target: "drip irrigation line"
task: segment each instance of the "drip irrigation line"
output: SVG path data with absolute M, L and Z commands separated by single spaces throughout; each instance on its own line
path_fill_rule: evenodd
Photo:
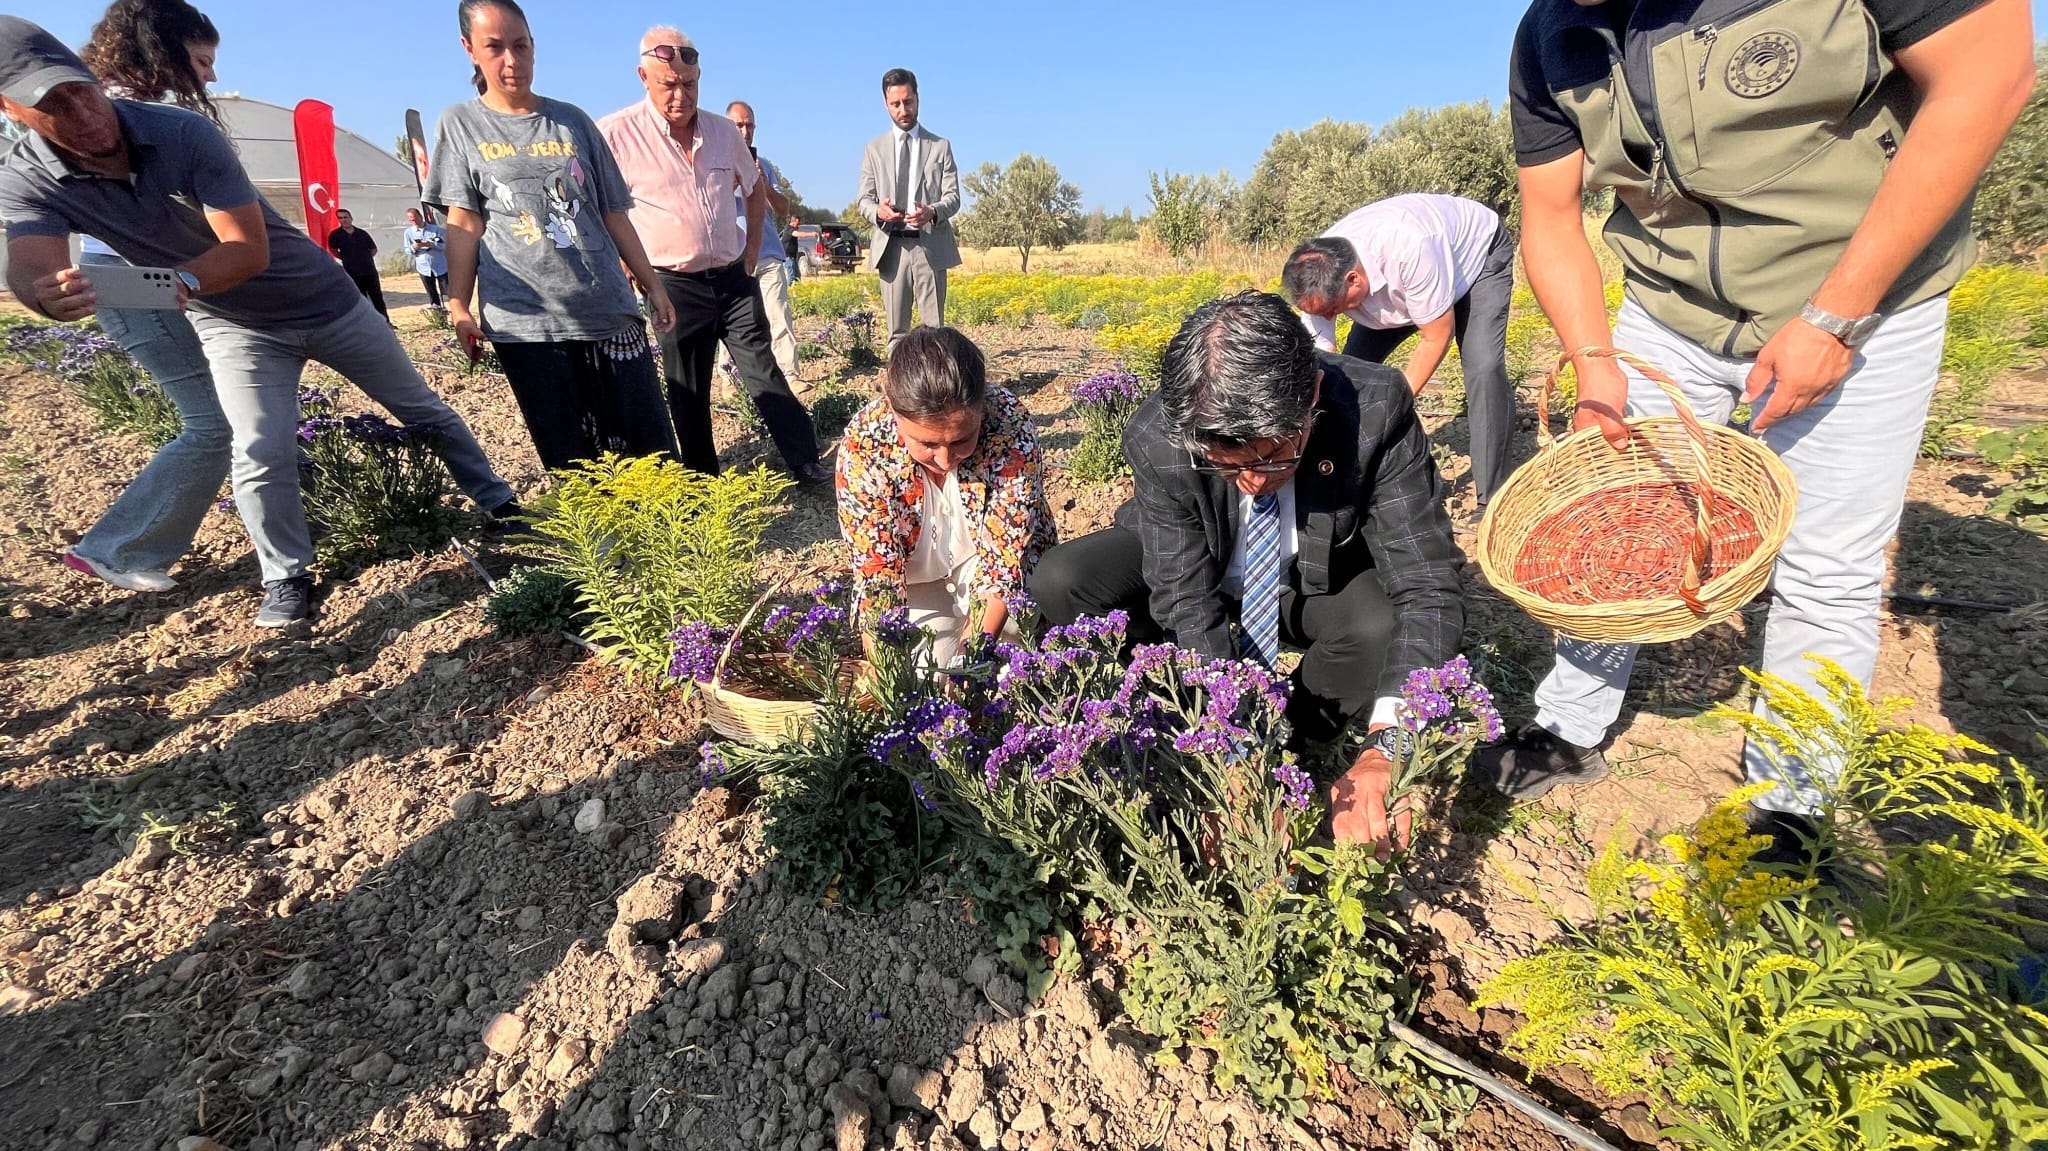
M 2014 605 L 1928 595 L 1899 591 L 1885 592 L 1885 598 L 1897 604 L 1958 609 L 1998 614 L 2010 613 L 2018 609 Z
M 1394 1036 L 1411 1047 L 1427 1061 L 1468 1080 L 1486 1092 L 1537 1122 L 1556 1135 L 1590 1151 L 1620 1151 L 1615 1147 L 1553 1111 L 1538 1100 L 1465 1060 L 1448 1049 L 1399 1022 L 1392 1022 L 1389 1027 Z

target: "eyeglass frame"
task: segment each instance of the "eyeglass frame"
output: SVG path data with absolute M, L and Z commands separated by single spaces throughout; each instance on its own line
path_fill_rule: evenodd
M 701 57 L 699 50 L 693 46 L 683 45 L 659 44 L 640 53 L 644 57 L 652 57 L 671 66 L 697 66 Z
M 1207 457 L 1188 448 L 1191 469 L 1198 474 L 1232 481 L 1242 474 L 1268 475 L 1283 474 L 1299 467 L 1306 457 L 1306 447 L 1316 421 L 1321 413 L 1321 409 L 1312 407 L 1308 417 L 1299 431 L 1291 434 L 1290 438 L 1299 437 L 1300 443 L 1295 455 L 1283 459 L 1265 460 L 1243 465 L 1220 465 L 1207 462 Z

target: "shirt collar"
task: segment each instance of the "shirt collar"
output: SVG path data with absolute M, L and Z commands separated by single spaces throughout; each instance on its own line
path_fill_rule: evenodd
M 38 165 L 57 177 L 107 178 L 77 167 L 39 133 L 26 132 L 22 145 Z M 113 104 L 128 153 L 131 178 L 138 174 L 145 159 L 153 157 L 157 150 L 155 143 L 139 138 L 133 118 L 124 100 L 116 99 Z
M 663 137 L 674 140 L 668 121 L 654 104 L 650 96 L 642 101 L 643 113 L 651 127 Z M 705 136 L 704 129 L 706 114 L 700 106 L 694 120 L 692 146 L 701 146 Z
M 921 121 L 907 131 L 898 127 L 892 123 L 891 128 L 891 134 L 898 139 L 909 138 L 915 139 L 921 126 Z

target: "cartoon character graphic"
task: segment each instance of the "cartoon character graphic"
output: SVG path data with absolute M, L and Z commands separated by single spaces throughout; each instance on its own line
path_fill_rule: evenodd
M 562 177 L 557 177 L 547 186 L 547 195 L 550 212 L 546 232 L 559 249 L 576 247 L 579 236 L 577 218 L 582 203 Z M 572 159 L 568 174 L 580 184 L 580 161 Z

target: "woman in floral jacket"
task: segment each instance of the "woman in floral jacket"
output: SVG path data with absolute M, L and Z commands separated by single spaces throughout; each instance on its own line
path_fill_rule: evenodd
M 975 635 L 998 635 L 1009 622 L 1009 602 L 1020 595 L 1037 560 L 1057 540 L 1043 485 L 1042 459 L 1028 414 L 1012 392 L 987 386 L 983 355 L 967 337 L 953 328 L 914 328 L 892 351 L 884 374 L 883 397 L 864 408 L 848 426 L 838 457 L 838 505 L 842 534 L 849 543 L 867 605 L 902 604 L 915 623 L 934 634 L 934 654 L 941 667 L 954 661 L 964 641 Z

